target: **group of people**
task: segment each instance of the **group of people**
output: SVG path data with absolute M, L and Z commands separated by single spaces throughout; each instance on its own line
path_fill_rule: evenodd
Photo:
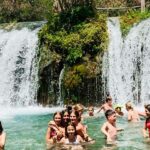
M 94 140 L 90 138 L 87 132 L 87 126 L 82 123 L 83 106 L 80 104 L 78 104 L 73 107 L 74 106 L 67 106 L 67 108 L 63 111 L 54 113 L 53 118 L 53 120 L 48 122 L 48 128 L 46 134 L 46 140 L 47 144 L 54 144 L 56 143 L 69 145 L 67 144 L 78 144 L 86 142 L 89 143 L 94 143 Z M 94 111 L 93 107 L 90 107 L 89 110 L 89 116 L 92 116 Z
M 105 116 L 107 120 L 107 122 L 105 122 L 101 128 L 102 133 L 105 135 L 108 143 L 112 142 L 113 143 L 115 142 L 117 137 L 117 133 L 118 131 L 122 131 L 124 129 L 120 129 L 116 127 L 116 121 L 118 116 L 123 116 L 124 114 L 121 109 L 121 106 L 116 106 L 114 110 L 112 103 L 112 99 L 111 97 L 107 97 L 105 103 L 100 108 L 98 112 L 99 112 L 103 109 L 105 113 Z M 129 100 L 125 105 L 125 107 L 128 113 L 127 114 L 127 120 L 130 122 L 139 122 L 140 120 L 140 116 L 144 117 L 145 119 L 145 124 L 143 130 L 143 136 L 146 138 L 150 138 L 150 104 L 144 106 L 145 110 L 146 111 L 140 112 L 134 108 L 132 103 Z
M 56 112 L 53 117 L 53 120 L 48 123 L 48 128 L 46 134 L 46 142 L 50 144 L 58 143 L 66 145 L 69 144 L 74 145 L 84 143 L 93 143 L 96 141 L 89 137 L 89 136 L 87 132 L 87 126 L 83 124 L 82 120 L 87 117 L 91 117 L 95 116 L 94 111 L 94 107 L 92 106 L 91 105 L 88 109 L 88 115 L 83 115 L 83 111 L 84 107 L 80 104 L 77 104 L 73 106 L 67 106 L 67 107 L 64 111 L 60 112 Z M 105 102 L 100 108 L 97 113 L 103 110 L 107 121 L 102 125 L 101 129 L 102 133 L 106 136 L 107 142 L 107 143 L 111 143 L 113 144 L 116 140 L 118 131 L 122 131 L 124 129 L 120 129 L 116 127 L 116 123 L 117 117 L 121 117 L 125 115 L 122 111 L 122 106 L 116 105 L 113 109 L 112 99 L 111 97 L 107 97 Z M 140 118 L 139 116 L 143 116 L 145 119 L 145 124 L 143 130 L 143 136 L 146 137 L 150 138 L 150 104 L 146 105 L 145 106 L 145 110 L 144 112 L 140 112 L 135 109 L 130 101 L 128 101 L 125 105 L 125 107 L 128 113 L 127 114 L 127 120 L 130 122 L 137 122 L 141 119 Z

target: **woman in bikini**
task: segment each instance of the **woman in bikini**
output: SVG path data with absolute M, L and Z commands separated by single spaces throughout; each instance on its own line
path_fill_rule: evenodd
M 62 114 L 60 112 L 56 112 L 55 114 L 54 112 L 53 121 L 50 121 L 48 124 L 48 128 L 46 134 L 46 142 L 49 143 L 53 144 L 58 142 L 60 141 L 63 136 L 64 138 L 65 131 L 61 124 L 62 120 Z
M 74 144 L 79 144 L 83 142 L 84 142 L 80 135 L 77 135 L 77 133 L 76 128 L 74 124 L 70 123 L 67 127 L 66 125 L 65 132 L 65 137 L 61 139 L 60 143 L 67 144 L 76 145 Z
M 143 136 L 146 138 L 150 138 L 150 104 L 149 104 L 145 106 L 145 112 L 147 117 L 146 118 L 145 125 L 143 129 Z M 148 129 L 148 134 L 147 132 Z

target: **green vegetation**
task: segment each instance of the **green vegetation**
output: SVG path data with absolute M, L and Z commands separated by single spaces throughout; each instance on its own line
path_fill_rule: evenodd
M 133 26 L 133 25 L 137 24 L 141 21 L 150 17 L 150 11 L 146 11 L 141 13 L 141 11 L 131 10 L 133 11 L 128 11 L 127 13 L 120 17 L 120 21 L 122 33 L 123 36 L 126 36 L 129 31 Z
M 51 14 L 52 8 L 52 0 L 1 0 L 0 3 L 0 23 L 6 23 L 16 21 L 16 22 L 25 21 L 37 21 L 46 19 Z
M 74 92 L 82 83 L 83 85 L 84 80 L 90 78 L 95 78 L 96 75 L 100 74 L 99 63 L 101 61 L 99 55 L 103 55 L 104 51 L 107 49 L 108 41 L 107 27 L 106 23 L 107 17 L 106 15 L 96 15 L 94 8 L 89 5 L 84 5 L 82 6 L 76 5 L 67 11 L 63 11 L 54 15 L 43 28 L 39 31 L 40 51 L 40 59 L 41 57 L 40 66 L 40 73 L 47 66 L 52 63 L 57 65 L 57 63 L 61 63 L 66 67 L 63 81 L 65 89 L 70 91 L 71 95 L 74 95 L 74 97 L 77 97 Z

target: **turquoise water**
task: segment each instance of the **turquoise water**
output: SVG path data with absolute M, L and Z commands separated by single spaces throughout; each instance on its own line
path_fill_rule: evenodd
M 7 134 L 6 149 L 7 150 L 44 150 L 46 149 L 45 140 L 45 135 L 47 128 L 47 124 L 52 118 L 52 114 L 36 114 L 32 115 L 26 114 L 27 115 L 20 114 L 22 115 L 17 115 L 3 119 L 2 120 L 3 125 Z M 112 148 L 115 150 L 149 150 L 150 148 L 150 142 L 148 143 L 146 142 L 142 136 L 142 128 L 144 124 L 144 120 L 139 123 L 131 124 L 133 123 L 128 123 L 125 118 L 118 118 L 117 125 L 119 127 L 124 128 L 124 131 L 123 131 L 118 134 L 118 138 L 117 145 Z M 100 131 L 100 129 L 105 120 L 106 119 L 102 116 L 99 117 L 95 118 L 89 118 L 84 120 L 84 124 L 88 125 L 88 132 L 90 136 L 96 140 L 95 144 L 86 146 L 85 150 L 100 150 L 113 149 L 109 146 L 105 145 L 105 141 L 104 137 Z

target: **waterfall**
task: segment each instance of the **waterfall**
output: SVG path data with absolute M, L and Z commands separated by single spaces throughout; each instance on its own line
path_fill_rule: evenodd
M 63 103 L 63 98 L 62 94 L 63 96 L 62 86 L 63 76 L 64 78 L 65 66 L 61 71 L 59 77 L 59 95 L 58 99 L 57 104 L 62 105 Z
M 131 29 L 129 33 L 125 39 L 122 38 L 120 29 L 119 20 L 116 18 L 110 18 L 108 21 L 108 28 L 109 36 L 110 44 L 109 42 L 108 52 L 105 53 L 103 63 L 103 76 L 104 90 L 104 94 L 109 93 L 116 102 L 124 103 L 129 100 L 130 100 L 136 104 L 139 103 L 143 103 L 141 104 L 147 103 L 150 99 L 150 90 L 149 92 L 150 86 L 150 51 L 150 19 L 143 21 L 139 24 Z
M 5 31 L 7 30 L 0 29 L 0 105 L 13 106 L 26 106 L 31 105 L 36 103 L 36 94 L 38 86 L 37 81 L 38 81 L 38 77 L 37 75 L 38 71 L 37 60 L 37 49 L 38 39 L 37 35 L 38 29 L 31 30 L 25 27 L 19 30 L 15 29 L 14 29 L 10 31 Z

